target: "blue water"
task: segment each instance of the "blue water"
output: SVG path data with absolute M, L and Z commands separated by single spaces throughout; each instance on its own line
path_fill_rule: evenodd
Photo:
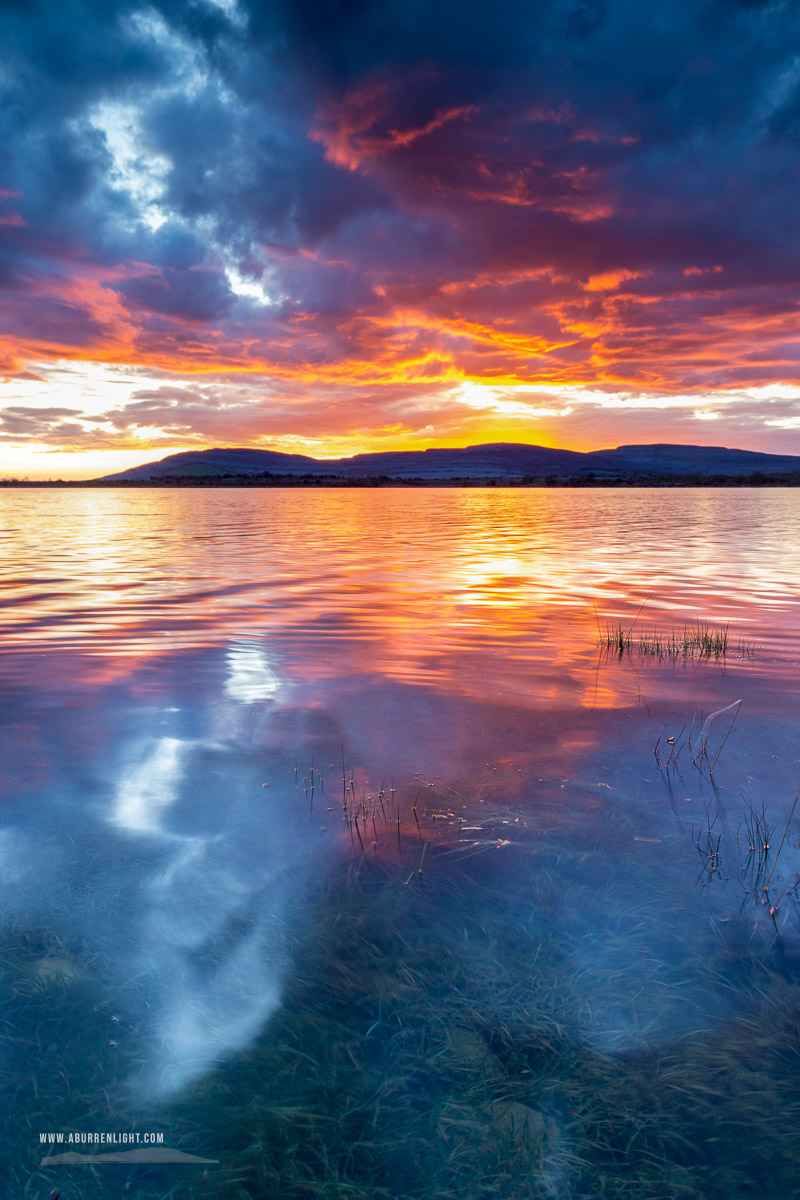
M 800 580 L 796 493 L 790 490 L 87 491 L 0 491 L 2 782 L 3 975 L 8 1036 L 1 1061 L 11 1137 L 4 1153 L 13 1195 L 104 1195 L 474 1196 L 789 1196 L 795 1193 L 800 950 L 797 681 Z M 166 1146 L 215 1162 L 44 1164 L 39 1133 L 161 1130 Z M 638 632 L 702 622 L 730 631 L 725 657 L 616 655 L 598 649 L 598 621 Z

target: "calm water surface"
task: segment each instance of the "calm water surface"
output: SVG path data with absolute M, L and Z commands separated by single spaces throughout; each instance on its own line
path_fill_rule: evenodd
M 5 1043 L 0 1060 L 11 1135 L 4 1151 L 10 1194 L 79 1196 L 502 1197 L 799 1197 L 800 850 L 793 804 L 800 780 L 798 669 L 800 662 L 800 497 L 794 490 L 400 490 L 8 491 L 0 493 L 0 671 Z M 161 1131 L 165 1146 L 214 1162 L 47 1164 L 39 1133 Z M 598 622 L 646 632 L 700 622 L 730 629 L 725 657 L 664 659 L 598 649 Z

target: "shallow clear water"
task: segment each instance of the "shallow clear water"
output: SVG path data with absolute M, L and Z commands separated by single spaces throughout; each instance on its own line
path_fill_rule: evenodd
M 8 1033 L 0 1062 L 12 1136 L 3 1152 L 13 1188 L 30 1196 L 142 1195 L 708 1197 L 797 1195 L 800 1014 L 799 822 L 791 814 L 799 780 L 800 498 L 793 490 L 217 490 L 0 492 L 0 663 L 4 1005 Z M 41 1164 L 39 1133 L 163 1131 L 165 1145 L 214 1163 Z M 619 655 L 598 649 L 598 622 L 642 631 L 707 622 L 730 630 L 725 657 Z

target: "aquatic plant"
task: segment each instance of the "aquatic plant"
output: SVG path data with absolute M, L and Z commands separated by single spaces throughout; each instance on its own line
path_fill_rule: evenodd
M 688 747 L 692 756 L 692 765 L 701 771 L 706 770 L 711 778 L 731 733 L 743 701 L 739 699 L 730 704 L 711 713 L 704 721 L 697 740 L 693 743 L 694 729 L 697 713 L 694 714 L 689 732 L 682 743 L 681 739 L 686 730 L 685 723 L 681 728 L 678 734 L 665 738 L 665 746 L 669 747 L 669 754 L 665 763 L 662 758 L 661 742 L 667 727 L 665 723 L 656 741 L 653 751 L 659 769 L 672 770 L 677 773 L 680 756 L 683 750 Z M 709 749 L 709 739 L 713 722 L 718 718 L 732 713 L 726 732 L 718 746 Z
M 599 630 L 598 646 L 604 650 L 622 655 L 636 653 L 645 658 L 674 660 L 680 658 L 722 658 L 728 653 L 729 641 L 729 626 L 717 627 L 709 625 L 685 625 L 680 629 L 655 627 L 635 634 L 633 626 L 626 628 L 619 624 L 609 624 Z M 740 641 L 739 653 L 753 653 L 753 647 L 743 650 L 744 643 Z

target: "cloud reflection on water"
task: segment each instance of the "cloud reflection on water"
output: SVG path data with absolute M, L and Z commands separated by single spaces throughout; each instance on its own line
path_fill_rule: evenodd
M 257 646 L 234 642 L 225 655 L 218 699 L 212 699 L 207 712 L 187 693 L 172 710 L 176 722 L 191 704 L 190 723 L 206 727 L 194 738 L 152 735 L 125 748 L 125 760 L 108 819 L 130 838 L 156 844 L 156 869 L 142 877 L 136 914 L 128 934 L 131 972 L 145 976 L 153 1024 L 154 1048 L 136 1083 L 137 1089 L 163 1096 L 181 1087 L 223 1055 L 247 1045 L 279 1003 L 284 962 L 282 926 L 285 907 L 299 891 L 313 846 L 313 834 L 288 819 L 254 820 L 258 784 L 254 761 L 243 767 L 236 759 L 253 757 L 253 727 L 243 710 L 259 701 L 269 701 L 279 689 L 279 679 Z M 268 707 L 256 727 L 260 736 L 270 719 Z M 272 807 L 285 798 L 276 787 Z

